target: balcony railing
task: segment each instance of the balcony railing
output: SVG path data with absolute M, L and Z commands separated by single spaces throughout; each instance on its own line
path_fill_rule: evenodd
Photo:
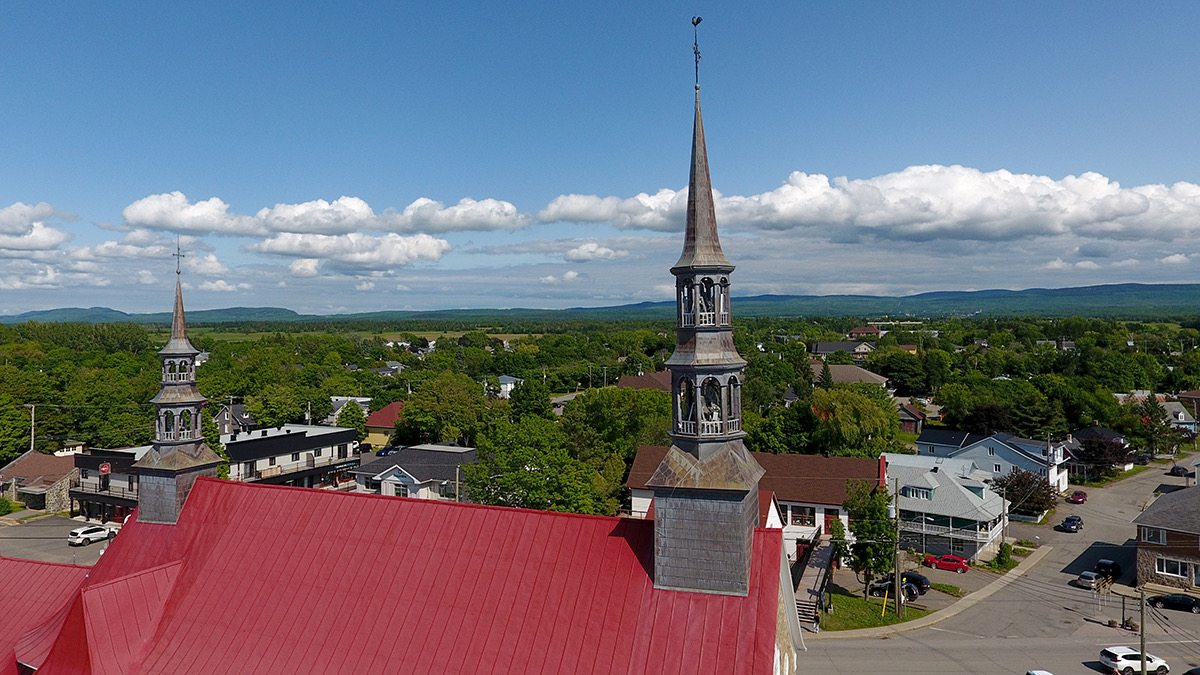
M 302 462 L 283 465 L 278 465 L 247 472 L 243 471 L 236 476 L 231 476 L 232 480 L 251 481 L 266 478 L 270 478 L 315 468 L 349 461 L 349 457 L 338 457 L 335 451 L 330 451 L 333 455 L 329 457 L 313 457 L 310 452 Z
M 988 541 L 991 536 L 991 530 L 978 531 L 974 529 L 967 530 L 941 525 L 936 525 L 928 523 L 901 521 L 901 530 L 911 532 L 918 532 L 927 534 L 944 535 L 952 538 L 965 539 L 977 541 Z
M 137 500 L 137 488 L 129 489 L 122 487 L 110 486 L 102 490 L 99 484 L 92 483 L 72 482 L 70 485 L 70 490 L 99 495 L 108 495 L 121 498 L 133 500 Z
M 741 431 L 741 422 L 740 418 L 736 418 L 724 422 L 720 421 L 703 421 L 699 423 L 700 436 L 705 436 L 720 435 L 723 433 L 729 433 Z M 686 420 L 677 422 L 677 433 L 692 435 L 696 434 L 697 426 L 697 422 Z
M 683 313 L 681 321 L 681 327 L 694 327 L 696 324 L 696 318 L 694 313 Z

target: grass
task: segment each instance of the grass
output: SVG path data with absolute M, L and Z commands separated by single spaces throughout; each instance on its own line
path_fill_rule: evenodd
M 1028 539 L 1020 539 L 1016 542 L 1018 546 L 1029 549 L 1037 548 L 1040 545 L 1036 542 Z
M 1073 481 L 1071 485 L 1078 485 L 1084 487 L 1102 487 L 1111 483 L 1137 475 L 1151 468 L 1151 465 L 1136 465 L 1128 471 L 1123 471 L 1111 476 L 1100 478 L 1095 480 L 1079 481 Z M 1153 463 L 1159 460 L 1152 460 Z
M 1014 547 L 1011 553 L 1015 556 L 1025 556 L 1029 555 L 1031 551 L 1029 549 L 1018 547 Z
M 893 605 L 889 598 L 888 610 L 881 615 L 883 600 L 879 598 L 862 599 L 861 592 L 853 593 L 835 584 L 831 584 L 828 591 L 833 611 L 821 614 L 821 629 L 826 630 L 849 630 L 892 625 L 920 618 L 930 614 L 928 610 L 917 609 L 906 605 L 903 619 L 896 617 Z
M 1051 509 L 1035 524 L 1040 525 L 1045 525 L 1053 519 L 1057 509 Z
M 1011 557 L 1007 562 L 1002 564 L 997 562 L 997 559 L 987 562 L 983 567 L 991 572 L 1004 573 L 1016 567 L 1021 562 Z
M 935 582 L 930 584 L 931 588 L 938 591 L 954 597 L 963 597 L 968 593 L 955 585 Z

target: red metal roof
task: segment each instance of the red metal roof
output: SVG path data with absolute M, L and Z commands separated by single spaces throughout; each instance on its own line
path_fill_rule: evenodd
M 0 557 L 0 605 L 4 612 L 4 618 L 0 622 L 0 675 L 16 675 L 16 647 L 22 636 L 56 615 L 79 589 L 89 571 L 89 567 L 40 562 Z
M 400 418 L 401 412 L 404 405 L 404 401 L 396 401 L 372 413 L 366 418 L 365 425 L 376 427 L 393 427 Z
M 653 522 L 200 479 L 196 484 L 176 526 L 127 523 L 94 569 L 85 590 L 72 601 L 39 674 L 240 672 L 300 674 L 404 669 L 416 672 L 570 673 L 772 673 L 780 596 L 781 530 L 755 530 L 749 595 L 744 597 L 655 590 L 651 579 Z M 128 625 L 113 625 L 117 616 L 130 617 Z

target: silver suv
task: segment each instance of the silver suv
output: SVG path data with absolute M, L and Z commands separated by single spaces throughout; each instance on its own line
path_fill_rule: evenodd
M 1141 672 L 1141 655 L 1138 651 L 1126 646 L 1117 646 L 1104 649 L 1100 652 L 1100 662 L 1106 667 L 1123 675 L 1131 675 Z M 1153 672 L 1157 675 L 1166 675 L 1169 671 L 1169 667 L 1165 661 L 1158 657 L 1146 653 L 1146 660 L 1147 672 Z
M 95 541 L 103 541 L 111 538 L 112 534 L 111 529 L 100 526 L 86 526 L 74 529 L 68 534 L 67 540 L 69 545 L 87 545 Z

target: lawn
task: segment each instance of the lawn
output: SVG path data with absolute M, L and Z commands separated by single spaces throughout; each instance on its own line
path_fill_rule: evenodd
M 930 584 L 931 588 L 938 591 L 954 597 L 962 597 L 966 595 L 966 592 L 959 587 L 955 585 L 935 582 Z
M 821 629 L 826 630 L 847 630 L 891 625 L 919 618 L 928 615 L 930 611 L 906 607 L 904 611 L 904 619 L 899 619 L 895 614 L 894 606 L 889 598 L 887 610 L 881 618 L 882 598 L 862 599 L 861 592 L 855 593 L 831 583 L 828 592 L 834 610 L 821 615 Z

